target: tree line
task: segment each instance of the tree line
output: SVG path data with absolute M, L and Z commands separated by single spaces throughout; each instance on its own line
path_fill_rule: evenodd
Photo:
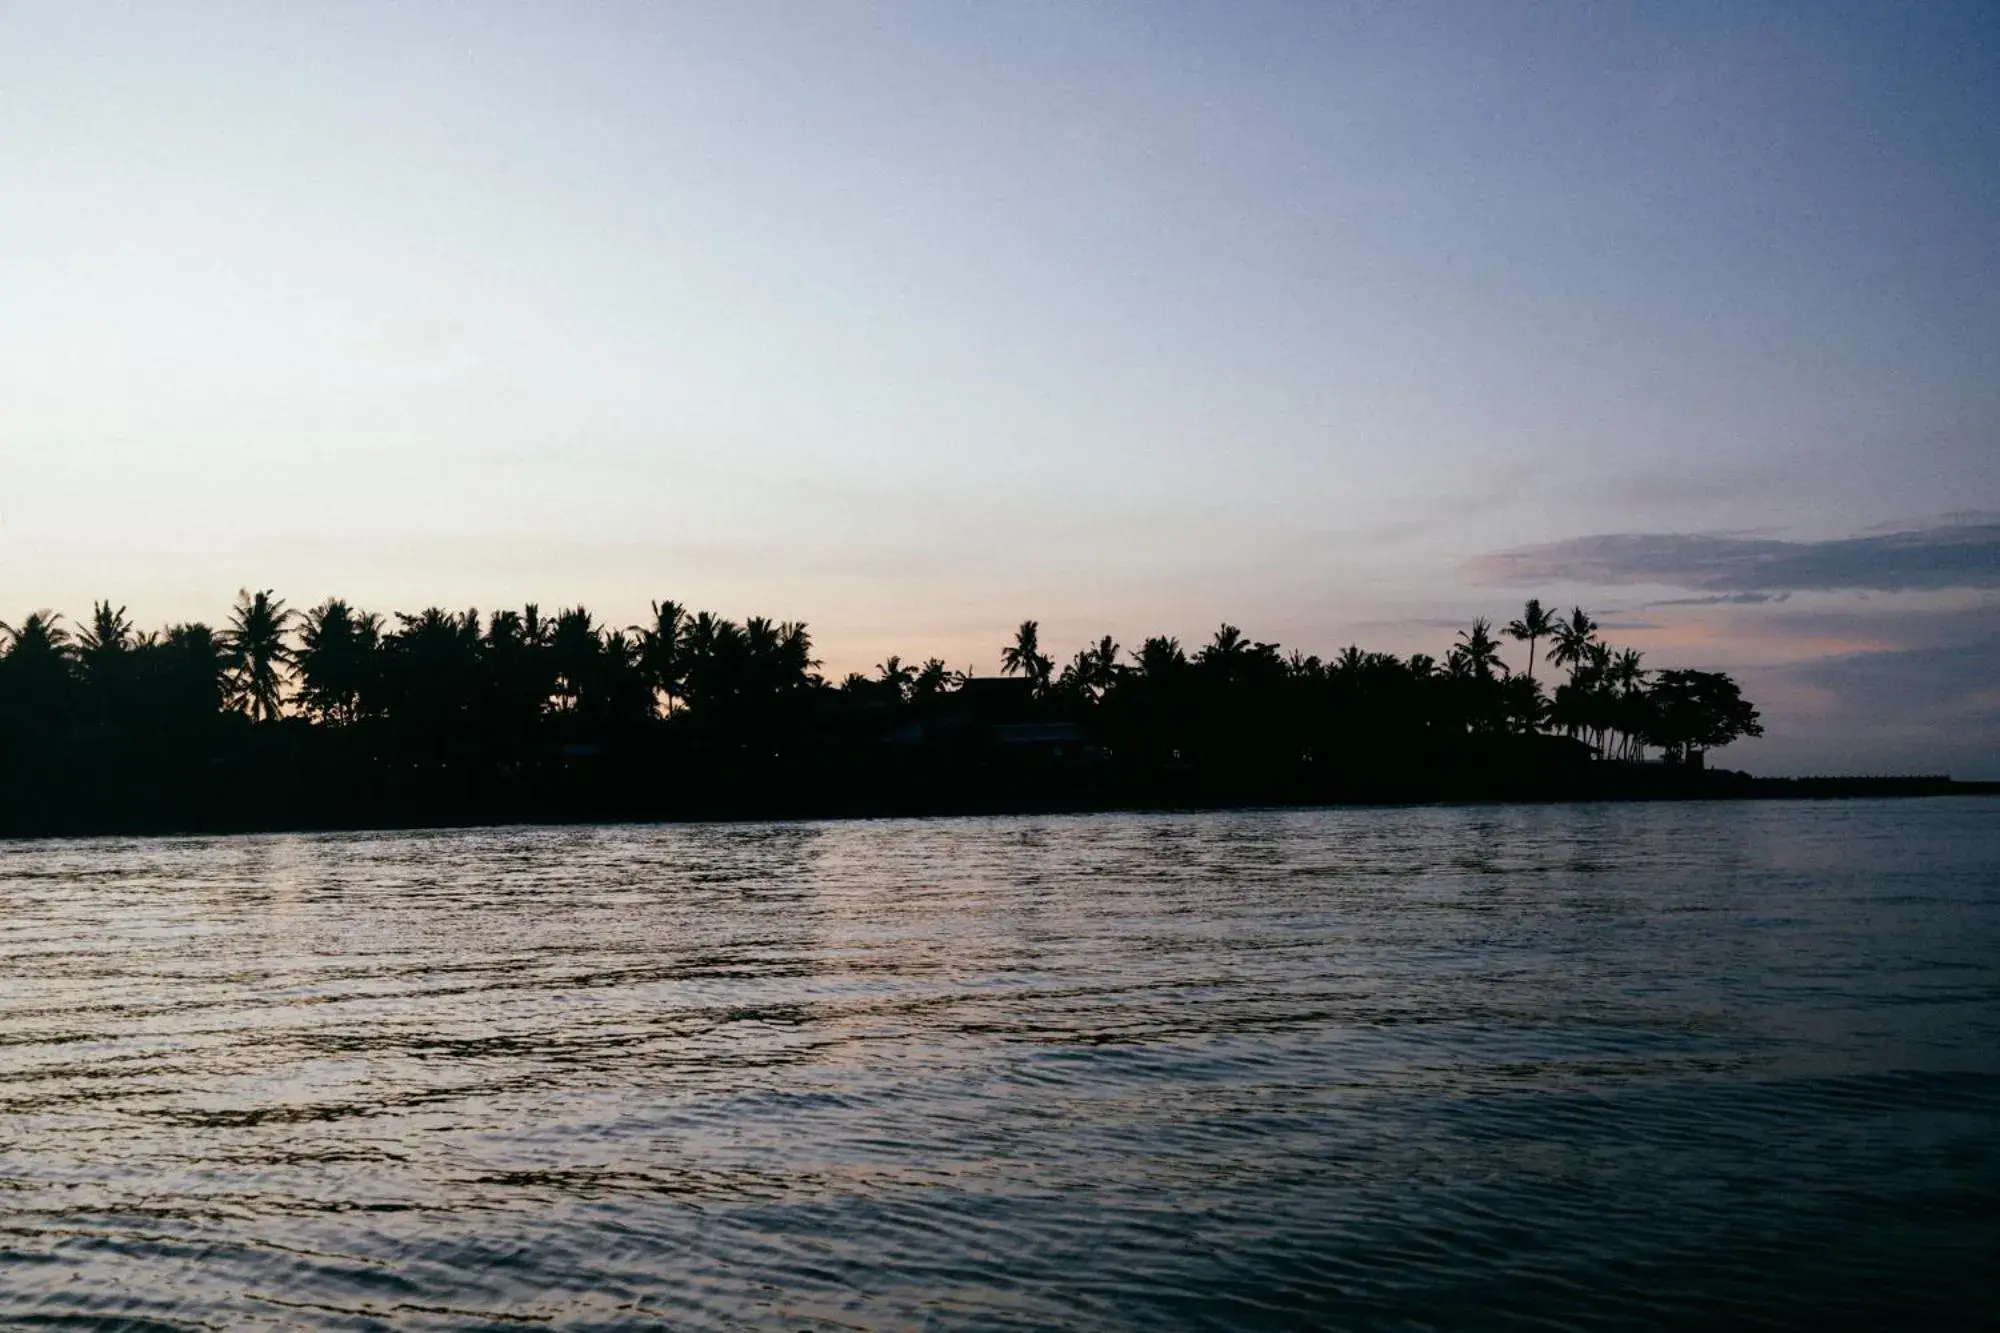
M 1172 637 L 1150 637 L 1125 660 L 1117 643 L 1108 636 L 1080 650 L 1059 671 L 1040 647 L 1038 621 L 1024 621 L 1002 654 L 1003 671 L 1028 677 L 1038 693 L 1083 709 L 1117 708 L 1131 696 L 1165 692 L 1182 696 L 1247 691 L 1290 697 L 1282 715 L 1302 720 L 1331 709 L 1351 736 L 1380 730 L 1436 736 L 1556 733 L 1585 741 L 1595 757 L 1637 762 L 1651 746 L 1673 763 L 1763 732 L 1757 711 L 1730 676 L 1697 670 L 1649 671 L 1637 649 L 1617 649 L 1600 638 L 1598 623 L 1580 606 L 1560 617 L 1530 598 L 1521 615 L 1498 632 L 1527 646 L 1524 667 L 1517 675 L 1503 659 L 1501 642 L 1488 618 L 1479 618 L 1457 635 L 1442 661 L 1421 652 L 1404 658 L 1351 645 L 1330 660 L 1246 639 L 1237 627 L 1225 623 L 1191 655 Z M 1534 668 L 1543 661 L 1567 673 L 1551 693 Z
M 1127 651 L 1106 635 L 1057 666 L 1033 620 L 1022 622 L 1000 654 L 1005 689 L 932 658 L 827 680 L 806 624 L 752 617 L 739 621 L 661 600 L 639 626 L 607 625 L 586 608 L 373 614 L 336 597 L 299 612 L 269 591 L 243 592 L 221 628 L 191 622 L 144 633 L 107 600 L 79 625 L 42 610 L 0 627 L 0 788 L 25 824 L 61 822 L 63 800 L 108 811 L 156 811 L 161 825 L 227 822 L 228 808 L 306 811 L 266 818 L 380 818 L 367 811 L 533 814 L 553 803 L 569 814 L 642 812 L 787 790 L 811 807 L 810 791 L 904 782 L 911 791 L 957 782 L 989 793 L 1002 770 L 1015 791 L 1142 790 L 1172 778 L 1217 796 L 1362 790 L 1370 782 L 1414 795 L 1470 770 L 1539 772 L 1660 755 L 1682 766 L 1738 737 L 1762 734 L 1756 710 L 1726 674 L 1647 668 L 1638 652 L 1609 645 L 1583 608 L 1558 617 L 1533 600 L 1504 628 L 1476 619 L 1439 658 L 1347 649 L 1328 660 L 1251 639 L 1227 623 L 1192 651 L 1165 635 Z M 1503 659 L 1509 638 L 1526 648 L 1519 672 Z

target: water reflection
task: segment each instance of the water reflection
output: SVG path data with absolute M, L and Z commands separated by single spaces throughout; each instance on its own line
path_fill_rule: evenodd
M 0 1322 L 112 1327 L 469 1328 L 527 1319 L 573 1327 L 1172 1327 L 1862 1320 L 1939 1326 L 1992 1307 L 1984 1260 L 2000 1247 L 2000 865 L 1993 805 L 1936 803 L 1437 809 L 657 828 L 582 828 L 0 845 Z

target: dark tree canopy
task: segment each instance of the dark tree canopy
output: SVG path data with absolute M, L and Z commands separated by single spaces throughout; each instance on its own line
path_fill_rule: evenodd
M 1696 670 L 1660 671 L 1647 696 L 1647 706 L 1639 729 L 1644 742 L 1660 747 L 1671 757 L 1684 760 L 1690 753 L 1723 747 L 1744 736 L 1755 737 L 1764 734 L 1756 708 L 1742 696 L 1737 683 L 1727 675 Z
M 872 671 L 829 683 L 806 625 L 753 616 L 740 622 L 661 599 L 640 626 L 609 625 L 588 607 L 372 613 L 335 597 L 297 612 L 270 591 L 244 591 L 221 630 L 194 623 L 141 633 L 122 606 L 100 601 L 80 626 L 42 609 L 0 628 L 0 828 L 180 827 L 912 808 L 1014 808 L 1097 801 L 1384 799 L 1577 792 L 1652 748 L 1677 765 L 1761 729 L 1755 709 L 1726 675 L 1692 670 L 1648 671 L 1637 652 L 1610 647 L 1581 607 L 1557 617 L 1532 600 L 1503 633 L 1527 649 L 1520 672 L 1509 668 L 1503 639 L 1483 617 L 1455 637 L 1442 660 L 1345 648 L 1329 660 L 1255 639 L 1226 622 L 1192 652 L 1164 634 L 1128 650 L 1107 634 L 1081 645 L 1058 667 L 1035 620 L 1022 621 L 1000 651 L 1005 675 L 978 679 L 936 658 L 885 657 Z M 1531 669 L 1542 646 L 1567 676 L 1550 691 Z

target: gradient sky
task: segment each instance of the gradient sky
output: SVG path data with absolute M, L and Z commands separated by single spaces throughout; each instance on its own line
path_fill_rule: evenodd
M 1961 5 L 681 4 L 0 4 L 0 617 L 112 597 L 144 624 L 223 615 L 238 586 L 273 587 L 297 606 L 337 594 L 378 610 L 586 602 L 616 623 L 669 596 L 726 613 L 808 619 L 833 675 L 898 652 L 993 670 L 1012 623 L 1032 615 L 1062 653 L 1101 633 L 1204 638 L 1222 618 L 1289 647 L 1441 650 L 1473 614 L 1514 615 L 1524 595 L 1585 604 L 1654 665 L 1731 669 L 1765 709 L 1769 735 L 1726 756 L 1756 772 L 1926 770 L 2000 777 L 2000 5 Z

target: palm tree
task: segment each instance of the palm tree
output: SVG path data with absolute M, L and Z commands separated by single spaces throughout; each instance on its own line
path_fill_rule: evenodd
M 689 621 L 683 642 L 686 659 L 685 678 L 690 701 L 697 710 L 741 691 L 745 655 L 743 628 L 729 620 L 702 610 Z
M 812 640 L 806 622 L 785 621 L 778 626 L 778 663 L 790 688 L 806 688 L 821 683 L 814 673 L 821 664 L 821 660 L 812 656 Z
M 593 616 L 583 605 L 559 611 L 550 635 L 549 645 L 550 661 L 554 669 L 556 709 L 561 712 L 575 712 L 583 706 L 585 695 L 592 688 L 603 643 Z
M 1224 622 L 1218 627 L 1209 644 L 1204 646 L 1197 655 L 1197 662 L 1213 662 L 1227 664 L 1245 655 L 1249 650 L 1249 642 L 1238 627 Z
M 284 638 L 293 615 L 268 589 L 253 594 L 241 589 L 228 628 L 221 637 L 228 705 L 248 714 L 253 720 L 272 721 L 281 715 L 283 696 L 283 672 L 293 655 Z
M 1468 630 L 1460 632 L 1446 659 L 1446 675 L 1451 680 L 1450 693 L 1459 721 L 1476 731 L 1490 732 L 1504 729 L 1507 722 L 1507 695 L 1503 684 L 1509 673 L 1499 654 L 1499 646 L 1491 633 L 1490 622 L 1480 616 Z
M 1643 659 L 1643 653 L 1627 647 L 1611 657 L 1608 669 L 1609 679 L 1624 692 L 1631 692 L 1639 687 L 1649 673 L 1639 665 Z
M 1094 647 L 1087 646 L 1078 651 L 1069 663 L 1065 664 L 1052 689 L 1058 694 L 1088 704 L 1096 701 L 1097 693 L 1093 683 L 1096 673 Z
M 528 735 L 550 709 L 554 691 L 553 669 L 546 650 L 547 632 L 536 605 L 531 603 L 520 612 L 504 610 L 491 614 L 485 636 L 478 648 L 482 700 L 481 725 L 495 738 L 507 737 L 514 746 L 526 746 Z
M 1533 679 L 1537 641 L 1554 633 L 1557 623 L 1553 613 L 1545 610 L 1539 600 L 1530 598 L 1525 604 L 1522 616 L 1506 625 L 1504 633 L 1509 637 L 1526 643 L 1528 647 L 1526 675 Z
M 964 678 L 962 674 L 951 670 L 942 658 L 930 657 L 916 670 L 911 682 L 911 697 L 919 700 L 935 698 L 962 684 Z
M 692 616 L 683 631 L 681 641 L 681 683 L 690 704 L 698 707 L 711 691 L 714 672 L 713 664 L 720 621 L 711 613 L 704 611 Z
M 522 640 L 530 647 L 541 648 L 548 647 L 552 640 L 552 626 L 541 616 L 538 604 L 530 602 L 524 606 L 521 625 Z
M 897 702 L 906 701 L 912 693 L 916 674 L 913 669 L 904 665 L 898 655 L 891 655 L 882 663 L 878 665 L 879 683 Z
M 1003 674 L 1022 674 L 1028 678 L 1038 693 L 1046 688 L 1053 670 L 1053 661 L 1039 650 L 1038 621 L 1025 619 L 1017 629 L 1014 643 L 1003 648 L 1001 655 Z
M 113 609 L 107 600 L 94 603 L 92 625 L 77 635 L 78 656 L 88 674 L 94 677 L 102 675 L 116 660 L 137 646 L 137 636 L 123 606 Z
M 781 642 L 777 624 L 767 617 L 751 616 L 743 622 L 743 640 L 745 649 L 746 675 L 745 683 L 749 693 L 759 698 L 767 698 L 782 691 L 785 683 L 781 654 Z
M 1157 683 L 1176 674 L 1187 666 L 1187 659 L 1178 639 L 1170 636 L 1154 636 L 1146 639 L 1140 648 L 1132 654 L 1142 676 L 1148 681 Z
M 401 745 L 422 762 L 442 762 L 464 752 L 474 733 L 475 711 L 488 683 L 483 672 L 480 616 L 476 610 L 460 614 L 433 605 L 416 614 L 398 613 L 399 628 L 383 643 L 380 695 Z
M 1571 687 L 1578 697 L 1578 716 L 1591 735 L 1593 746 L 1603 755 L 1608 734 L 1616 717 L 1616 697 L 1609 682 L 1612 660 L 1610 646 L 1599 640 L 1592 640 L 1586 643 L 1582 659 L 1573 667 Z
M 586 714 L 596 726 L 614 729 L 638 726 L 657 717 L 657 691 L 645 666 L 643 635 L 606 628 L 601 635 L 601 645 Z
M 114 609 L 107 600 L 94 603 L 91 625 L 76 635 L 75 654 L 91 696 L 90 704 L 100 717 L 123 716 L 130 701 L 127 687 L 132 683 L 135 652 L 152 643 L 152 636 L 137 636 L 123 606 Z
M 1550 705 L 1539 683 L 1533 677 L 1524 675 L 1506 679 L 1501 685 L 1503 714 L 1514 730 L 1524 733 L 1537 732 L 1550 714 Z
M 678 602 L 667 600 L 651 602 L 653 622 L 650 626 L 634 628 L 638 638 L 642 666 L 653 686 L 663 698 L 670 715 L 684 695 L 686 666 L 685 643 L 688 619 L 686 608 Z
M 1110 635 L 1101 636 L 1096 646 L 1084 650 L 1085 664 L 1087 675 L 1086 683 L 1101 697 L 1116 685 L 1124 670 L 1118 660 L 1122 649 Z
M 1475 619 L 1470 629 L 1459 633 L 1458 644 L 1452 649 L 1452 656 L 1460 658 L 1473 676 L 1481 680 L 1491 680 L 1497 673 L 1504 677 L 1510 673 L 1500 657 L 1498 642 L 1492 637 L 1490 623 L 1484 616 Z
M 1195 654 L 1194 664 L 1207 678 L 1220 684 L 1233 686 L 1242 682 L 1250 673 L 1256 648 L 1237 626 L 1221 623 L 1210 641 Z
M 7 656 L 9 660 L 33 661 L 59 658 L 67 661 L 71 655 L 70 635 L 57 623 L 61 616 L 48 610 L 36 610 L 25 617 L 18 628 L 0 621 L 0 631 L 8 640 Z
M 27 773 L 41 744 L 56 745 L 78 719 L 74 711 L 78 698 L 78 677 L 75 648 L 55 613 L 44 610 L 31 613 L 16 626 L 0 625 L 8 646 L 0 665 L 0 761 L 0 768 Z
M 1614 728 L 1621 736 L 1620 753 L 1623 758 L 1636 758 L 1642 746 L 1641 735 L 1645 727 L 1644 682 L 1648 672 L 1640 666 L 1643 656 L 1638 650 L 1627 648 L 1609 657 L 1604 674 L 1608 686 L 1615 694 L 1610 712 L 1614 722 Z
M 1587 660 L 1590 647 L 1595 641 L 1597 625 L 1580 606 L 1575 606 L 1568 620 L 1557 620 L 1552 632 L 1552 647 L 1546 659 L 1558 667 L 1570 666 L 1573 678 Z
M 301 680 L 296 700 L 311 714 L 324 722 L 345 725 L 358 720 L 362 692 L 372 687 L 371 675 L 381 636 L 381 618 L 373 613 L 357 612 L 342 599 L 331 598 L 301 616 L 300 643 L 294 659 Z
M 160 659 L 167 679 L 165 692 L 182 719 L 210 721 L 223 709 L 223 651 L 217 636 L 208 625 L 198 622 L 174 624 L 167 629 L 159 644 Z

